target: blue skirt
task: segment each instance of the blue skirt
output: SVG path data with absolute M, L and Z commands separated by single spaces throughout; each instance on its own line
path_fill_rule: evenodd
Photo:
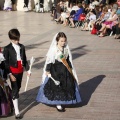
M 76 99 L 74 100 L 65 101 L 59 100 L 51 100 L 53 101 L 49 100 L 48 99 L 44 94 L 44 87 L 45 85 L 48 81 L 49 80 L 48 77 L 46 77 L 44 82 L 40 87 L 39 92 L 38 90 L 38 94 L 36 98 L 37 102 L 38 102 L 50 105 L 65 105 L 72 104 L 76 104 L 81 102 L 81 99 L 78 85 L 77 84 L 76 82 L 75 84 L 75 93 Z

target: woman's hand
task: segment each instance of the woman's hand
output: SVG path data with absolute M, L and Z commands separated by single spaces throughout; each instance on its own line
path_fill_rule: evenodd
M 46 74 L 50 79 L 51 75 L 50 72 L 46 72 Z
M 47 77 L 50 73 L 51 72 L 46 72 Z
M 12 82 L 15 82 L 16 80 L 16 78 L 11 74 L 9 75 Z

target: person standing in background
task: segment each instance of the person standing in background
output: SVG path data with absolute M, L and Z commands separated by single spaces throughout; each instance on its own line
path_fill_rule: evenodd
M 16 0 L 11 0 L 12 2 L 12 10 L 15 11 L 16 11 Z

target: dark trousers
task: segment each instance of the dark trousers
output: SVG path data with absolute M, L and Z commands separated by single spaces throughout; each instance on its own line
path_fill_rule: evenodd
M 24 1 L 25 6 L 23 7 L 28 7 L 29 0 L 24 0 Z
M 119 35 L 120 35 L 120 29 L 119 24 L 116 24 L 116 25 L 112 27 L 112 30 L 114 34 Z
M 100 24 L 96 24 L 96 29 L 99 31 L 101 29 L 102 25 Z
M 14 4 L 16 3 L 16 0 L 11 0 L 13 5 Z
M 116 35 L 120 35 L 120 28 L 118 24 L 116 27 Z
M 11 83 L 12 93 L 12 98 L 13 100 L 19 98 L 19 91 L 21 87 L 22 77 L 23 77 L 23 73 L 15 74 L 12 73 L 16 79 L 16 81 L 11 81 L 10 79 Z

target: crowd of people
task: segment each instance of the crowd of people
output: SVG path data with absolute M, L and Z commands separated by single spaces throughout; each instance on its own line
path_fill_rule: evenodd
M 62 32 L 58 32 L 53 38 L 52 42 L 48 51 L 46 61 L 43 70 L 42 83 L 36 97 L 36 101 L 42 103 L 49 105 L 54 105 L 59 112 L 65 112 L 65 105 L 73 104 L 77 104 L 81 102 L 81 98 L 79 89 L 78 84 L 78 80 L 76 72 L 72 61 L 72 57 L 71 52 L 69 48 L 67 40 L 67 36 Z M 97 34 L 100 37 L 105 37 L 103 36 L 114 34 L 114 39 L 120 39 L 120 22 L 119 18 L 120 12 L 120 2 L 119 0 L 115 3 L 111 5 L 106 5 L 103 1 L 99 2 L 95 0 L 89 4 L 86 4 L 85 1 L 77 4 L 75 3 L 69 4 L 68 0 L 66 2 L 60 1 L 56 4 L 53 4 L 51 11 L 51 15 L 52 19 L 57 23 L 61 24 L 66 27 L 67 26 L 74 29 L 77 27 L 80 27 L 82 31 L 89 31 L 93 34 Z M 20 44 L 20 33 L 18 29 L 12 29 L 7 33 L 10 39 L 10 43 L 4 47 L 3 53 L 0 48 L 0 116 L 7 116 L 15 112 L 15 119 L 22 119 L 19 109 L 18 104 L 19 93 L 21 86 L 24 68 L 25 68 L 29 76 L 31 75 L 30 68 L 28 64 L 26 56 L 25 47 L 23 44 Z M 11 89 L 6 81 L 8 76 L 10 80 L 11 85 Z
M 116 39 L 120 38 L 120 0 L 112 4 L 107 4 L 103 1 L 99 2 L 97 0 L 93 0 L 90 4 L 86 4 L 85 1 L 81 1 L 83 2 L 77 4 L 75 3 L 74 3 L 69 6 L 68 5 L 68 1 L 65 2 L 61 1 L 55 6 L 54 4 L 52 8 L 52 12 L 51 16 L 53 17 L 53 20 L 65 26 L 69 26 L 71 28 L 81 27 L 81 31 L 90 31 L 92 35 L 93 34 L 97 34 L 99 37 L 103 37 L 107 35 L 114 35 L 115 40 Z

